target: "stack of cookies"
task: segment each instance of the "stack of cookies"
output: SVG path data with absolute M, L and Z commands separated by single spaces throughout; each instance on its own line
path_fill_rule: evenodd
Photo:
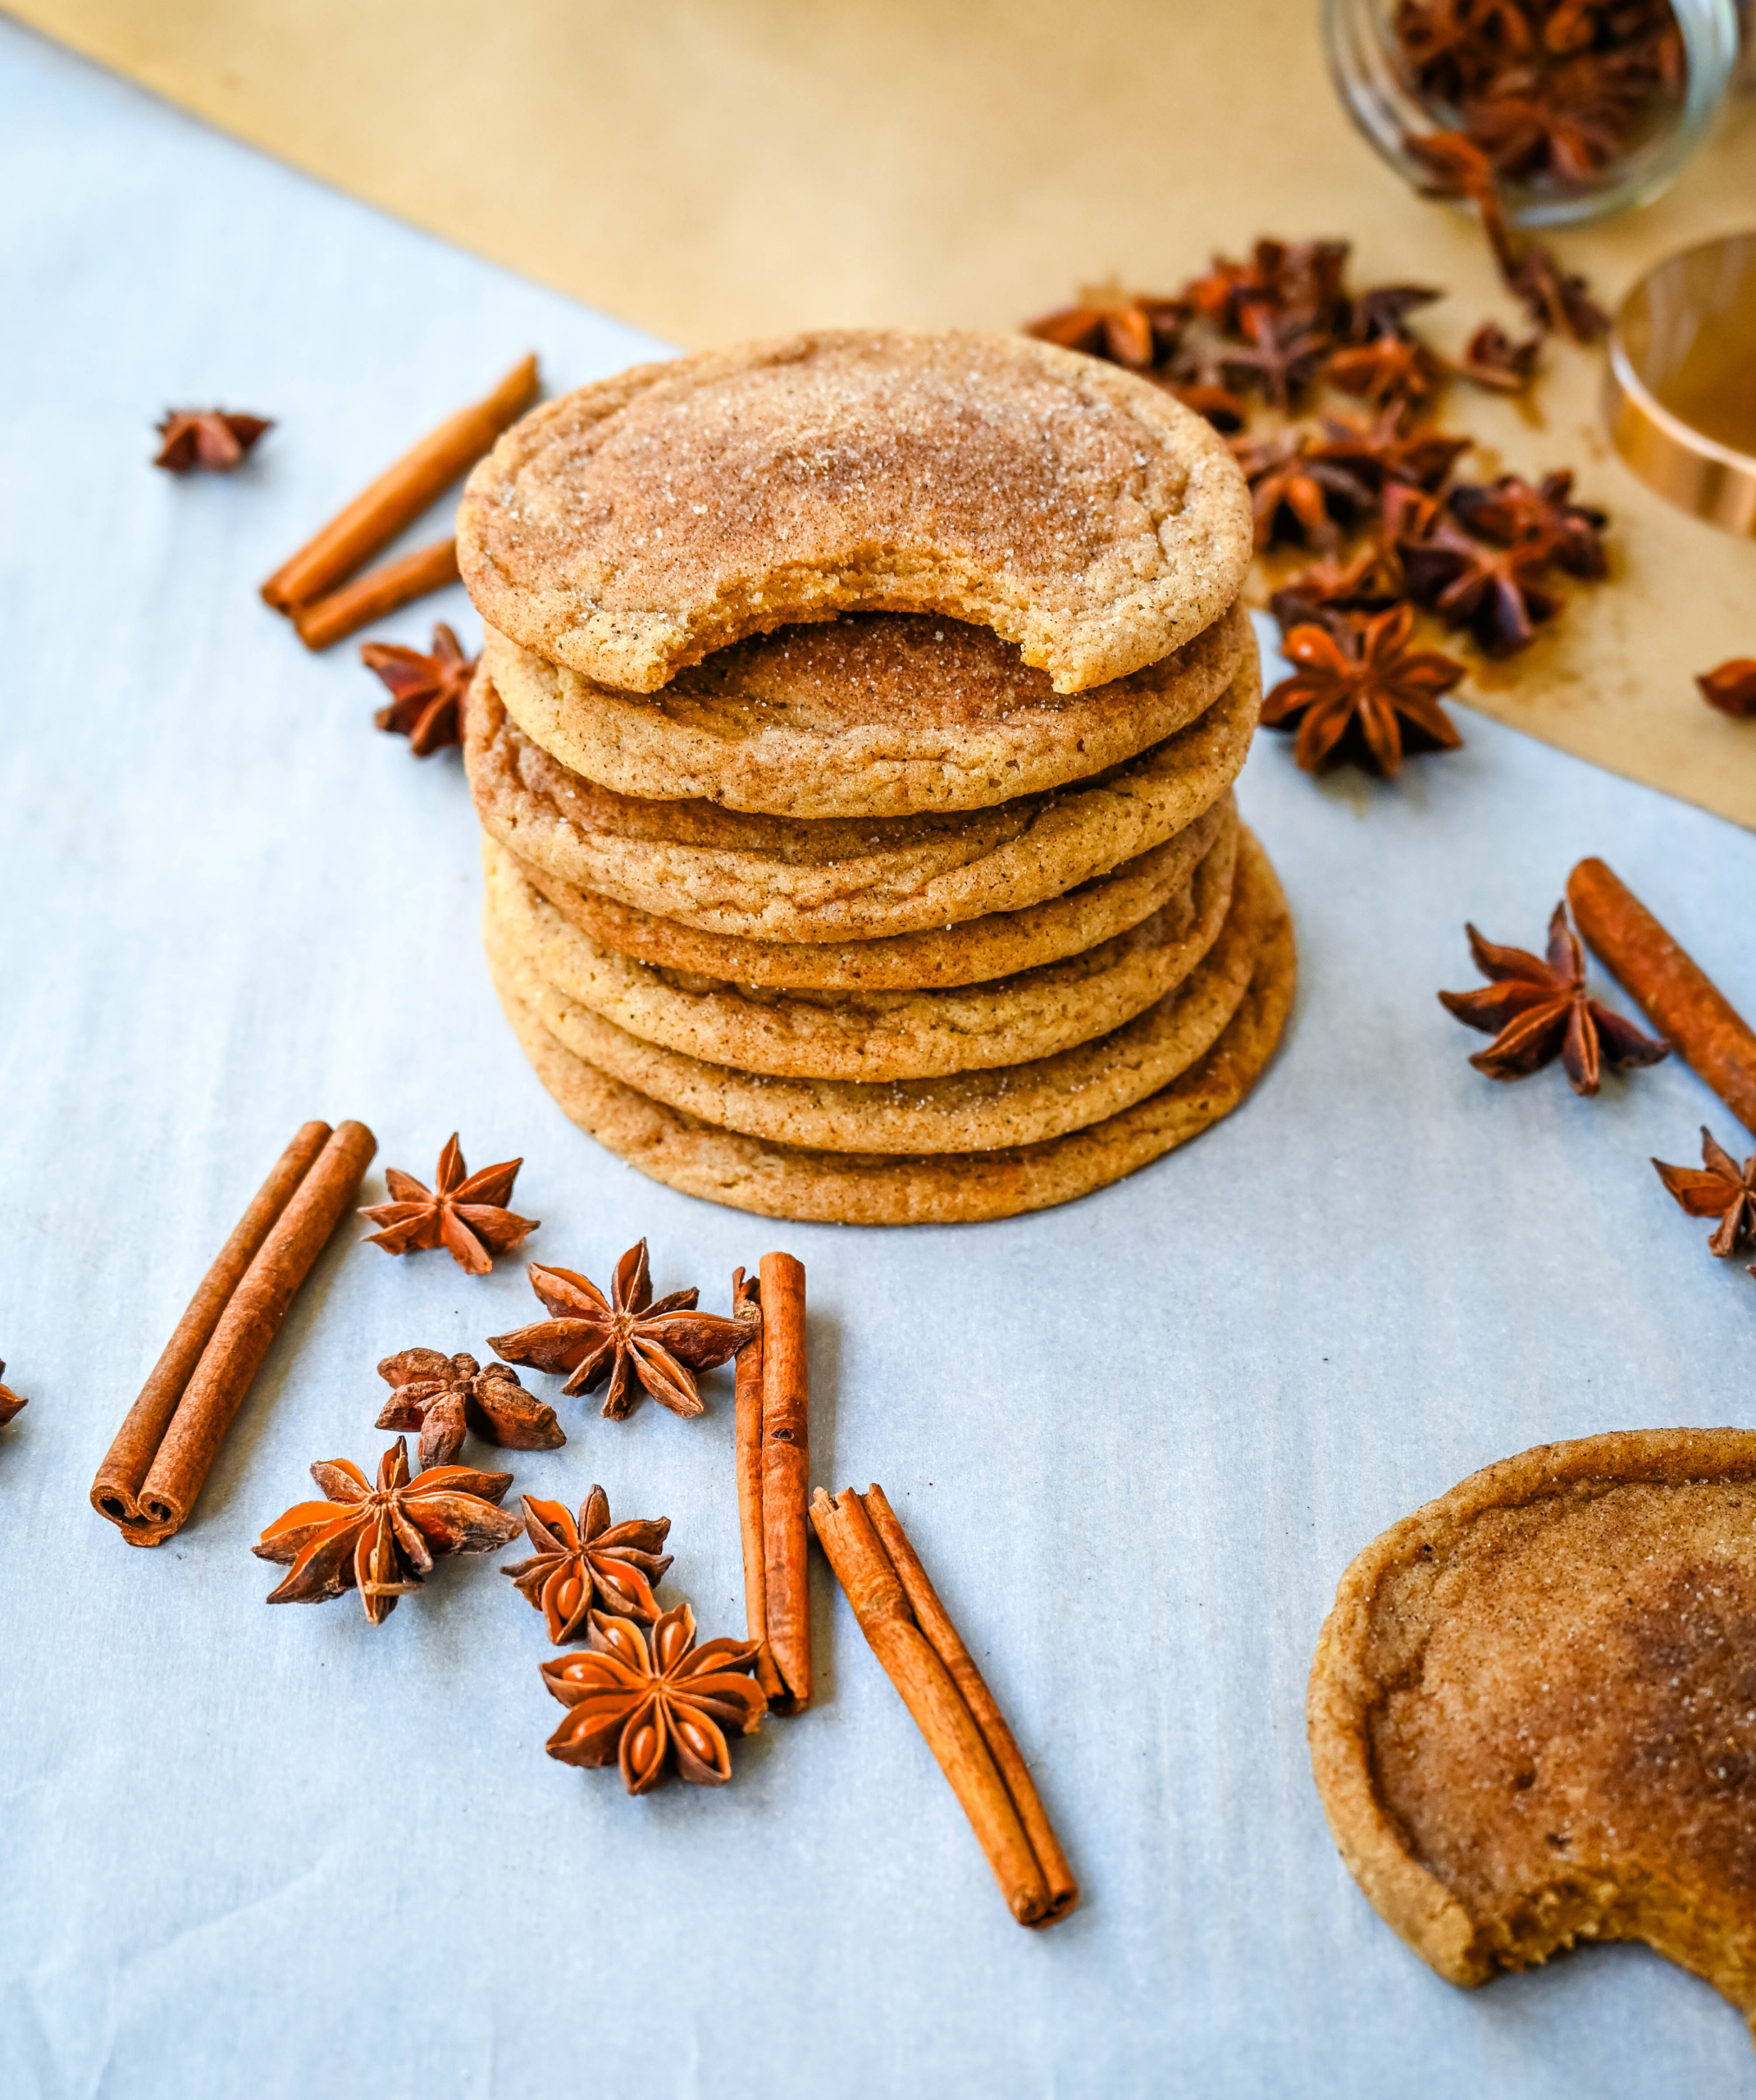
M 873 1224 L 996 1218 L 1083 1195 L 1173 1148 L 1238 1105 L 1274 1051 L 1293 993 L 1293 937 L 1275 874 L 1231 800 L 1261 699 L 1257 650 L 1238 595 L 1252 552 L 1251 508 L 1237 467 L 1207 425 L 1159 390 L 1115 368 L 1034 340 L 974 334 L 838 331 L 645 366 L 546 404 L 509 432 L 471 477 L 459 523 L 459 563 L 487 637 L 467 712 L 466 760 L 485 836 L 486 952 L 504 1009 L 536 1071 L 571 1119 L 645 1173 L 696 1195 L 772 1216 Z

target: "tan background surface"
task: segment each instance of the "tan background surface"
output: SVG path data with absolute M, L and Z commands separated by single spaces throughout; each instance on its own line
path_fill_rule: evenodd
M 1111 272 L 1148 289 L 1172 286 L 1216 248 L 1236 252 L 1260 231 L 1352 235 L 1364 276 L 1418 276 L 1453 290 L 1434 329 L 1457 341 L 1486 311 L 1508 313 L 1468 222 L 1408 193 L 1351 130 L 1324 72 L 1315 0 L 1098 0 L 936 6 L 928 0 L 23 0 L 11 12 L 269 152 L 456 242 L 686 345 L 832 321 L 1010 325 Z M 1578 467 L 1581 491 L 1612 510 L 1621 572 L 1513 665 L 1466 688 L 1471 704 L 1572 751 L 1756 828 L 1756 728 L 1716 715 L 1698 699 L 1690 674 L 1732 655 L 1756 655 L 1756 544 L 1730 539 L 1669 509 L 1608 455 L 1598 429 L 1599 358 L 1558 347 L 1535 414 L 1458 389 L 1449 412 L 1489 449 L 1477 468 Z M 1665 199 L 1559 244 L 1610 304 L 1653 259 L 1713 233 L 1756 223 L 1756 101 L 1744 98 Z

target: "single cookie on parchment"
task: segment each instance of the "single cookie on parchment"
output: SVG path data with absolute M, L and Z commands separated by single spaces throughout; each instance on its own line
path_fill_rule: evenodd
M 1637 1939 L 1707 1979 L 1756 2025 L 1756 1431 L 1723 1429 L 1616 1432 L 1539 1447 L 1479 1472 L 1381 1535 L 1348 1568 L 1318 1642 L 1307 1712 L 1316 1783 L 1342 1858 L 1380 1914 L 1441 1976 L 1466 1987 L 1540 1962 L 1582 1939 Z
M 855 614 L 778 631 L 719 650 L 650 696 L 611 691 L 487 629 L 483 662 L 509 714 L 526 735 L 569 769 L 626 795 L 667 801 L 702 798 L 732 809 L 804 818 L 894 815 L 984 807 L 1103 771 L 1182 729 L 1223 693 L 1253 641 L 1248 613 L 1238 603 L 1161 662 L 1083 693 L 1064 696 L 993 632 L 940 616 Z
M 1252 554 L 1248 491 L 1223 439 L 1163 390 L 1101 361 L 1022 337 L 974 332 L 843 329 L 758 342 L 637 368 L 545 404 L 507 432 L 469 477 L 458 522 L 458 564 L 483 618 L 525 648 L 612 689 L 650 693 L 714 651 L 788 624 L 855 610 L 940 614 L 994 630 L 1065 694 L 1123 678 L 1169 655 L 1216 621 L 1237 599 Z

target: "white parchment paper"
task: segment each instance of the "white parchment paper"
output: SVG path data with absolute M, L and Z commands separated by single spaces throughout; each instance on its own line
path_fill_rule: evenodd
M 1184 1153 L 1076 1207 L 992 1227 L 880 1231 L 769 1225 L 655 1187 L 568 1125 L 529 1072 L 491 997 L 478 947 L 477 837 L 455 753 L 421 765 L 370 723 L 381 694 L 347 647 L 310 658 L 253 587 L 342 497 L 531 345 L 559 389 L 660 347 L 276 168 L 16 30 L 0 28 L 0 1354 L 32 1404 L 0 1440 L 0 2090 L 8 2096 L 637 2095 L 1653 2095 L 1756 2092 L 1743 2025 L 1708 1989 L 1639 1949 L 1599 1949 L 1466 1997 L 1430 1974 L 1370 1911 L 1336 1859 L 1309 1781 L 1301 1702 L 1316 1632 L 1346 1560 L 1380 1529 L 1477 1466 L 1539 1441 L 1619 1427 L 1748 1422 L 1756 1285 L 1663 1195 L 1647 1156 L 1691 1160 L 1701 1121 L 1742 1144 L 1720 1106 L 1675 1061 L 1580 1102 L 1554 1071 L 1513 1089 L 1478 1078 L 1434 990 L 1473 984 L 1461 924 L 1535 945 L 1574 859 L 1602 851 L 1735 997 L 1756 1000 L 1756 839 L 1460 712 L 1467 746 L 1384 788 L 1347 774 L 1314 785 L 1265 737 L 1240 790 L 1293 900 L 1303 979 L 1289 1042 L 1248 1108 Z M 886 1486 L 1016 1729 L 1086 1890 L 1079 1912 L 1047 1935 L 1016 1929 L 924 1746 L 818 1564 L 818 1708 L 737 1749 L 734 1785 L 627 1799 L 617 1779 L 550 1762 L 540 1622 L 486 1560 L 449 1563 L 376 1632 L 353 1603 L 266 1611 L 276 1573 L 247 1550 L 324 1456 L 376 1462 L 377 1358 L 408 1344 L 468 1349 L 538 1314 L 516 1259 L 477 1282 L 437 1253 L 399 1262 L 337 1237 L 277 1341 L 187 1531 L 158 1552 L 129 1550 L 86 1504 L 95 1464 L 206 1264 L 293 1129 L 309 1116 L 367 1121 L 390 1162 L 426 1177 L 454 1126 L 472 1164 L 525 1154 L 515 1207 L 543 1221 L 531 1251 L 599 1276 L 644 1232 L 660 1291 L 693 1281 L 723 1310 L 732 1267 L 784 1245 L 809 1267 L 815 1478 Z M 694 1425 L 649 1406 L 621 1427 L 563 1401 L 564 1449 L 509 1458 L 519 1488 L 674 1519 L 670 1596 L 692 1598 L 705 1634 L 742 1628 L 728 1373 Z M 146 465 L 163 408 L 213 402 L 280 418 L 245 472 L 178 482 Z M 422 643 L 436 614 L 480 632 L 459 591 L 381 630 Z M 1613 510 L 1621 469 L 1556 440 Z M 594 209 L 591 140 L 580 141 L 578 209 Z

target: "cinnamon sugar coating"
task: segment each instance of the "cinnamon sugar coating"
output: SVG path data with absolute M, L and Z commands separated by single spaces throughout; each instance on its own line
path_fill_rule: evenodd
M 1042 903 L 928 930 L 872 939 L 800 943 L 767 942 L 701 931 L 563 882 L 534 863 L 512 856 L 518 871 L 566 920 L 601 945 L 658 966 L 739 983 L 782 989 L 854 990 L 942 988 L 979 982 L 1076 955 L 1133 927 L 1185 892 L 1197 865 L 1216 842 L 1237 826 L 1235 801 L 1229 790 L 1184 829 L 1118 869 Z
M 784 1146 L 912 1154 L 944 1154 L 1040 1143 L 1102 1121 L 1162 1089 L 1207 1054 L 1243 1002 L 1278 901 L 1265 855 L 1246 833 L 1229 908 L 1217 937 L 1188 975 L 1146 1011 L 1110 1033 L 1051 1055 L 1004 1067 L 885 1084 L 769 1078 L 685 1055 L 632 1035 L 546 981 L 488 917 L 486 931 L 490 973 L 504 998 L 524 1007 L 561 1047 L 586 1065 L 655 1101 L 727 1130 Z
M 1314 1770 L 1337 1845 L 1366 1893 L 1396 1930 L 1444 1977 L 1466 1986 L 1541 1961 L 1581 1938 L 1637 1938 L 1705 1978 L 1756 2024 L 1756 1431 L 1684 1430 L 1617 1433 L 1541 1447 L 1476 1474 L 1374 1541 L 1344 1575 L 1314 1662 L 1308 1710 Z
M 796 943 L 880 938 L 1035 906 L 1137 858 L 1194 822 L 1227 790 L 1245 760 L 1260 704 L 1260 668 L 1251 648 L 1225 694 L 1186 728 L 1122 765 L 1065 787 L 980 810 L 887 818 L 800 819 L 729 810 L 706 801 L 661 802 L 619 795 L 560 766 L 511 723 L 491 681 L 479 673 L 468 705 L 464 756 L 479 818 L 488 833 L 562 881 L 687 926 L 743 938 Z
M 458 518 L 458 563 L 472 600 L 486 620 L 522 646 L 607 687 L 650 693 L 713 651 L 788 624 L 861 609 L 939 614 L 993 629 L 1067 694 L 1124 678 L 1166 656 L 1213 623 L 1237 598 L 1252 555 L 1252 519 L 1243 478 L 1217 434 L 1165 392 L 1111 365 L 1029 339 L 965 331 L 848 330 L 801 335 L 641 367 L 544 405 L 507 433 L 471 475 Z
M 686 1192 L 755 1214 L 828 1222 L 893 1225 L 982 1221 L 1009 1217 L 1073 1200 L 1126 1176 L 1189 1140 L 1240 1104 L 1268 1066 L 1285 1025 L 1296 989 L 1297 960 L 1291 922 L 1271 870 L 1266 870 L 1270 914 L 1248 988 L 1231 1019 L 1205 1057 L 1147 1098 L 1088 1127 L 1040 1143 L 924 1156 L 819 1149 L 769 1142 L 723 1128 L 645 1095 L 568 1052 L 509 986 L 498 987 L 509 1021 L 540 1079 L 571 1120 L 644 1174 Z
M 489 628 L 484 660 L 508 712 L 529 737 L 570 769 L 625 794 L 664 800 L 703 798 L 730 808 L 806 818 L 899 815 L 983 807 L 1105 769 L 1183 728 L 1225 690 L 1252 639 L 1247 611 L 1236 602 L 1211 625 L 1161 662 L 1084 693 L 1064 697 L 992 631 L 942 617 L 859 613 L 783 629 L 719 650 L 650 696 L 614 692 L 543 659 Z
M 494 841 L 485 841 L 486 920 L 498 938 L 568 998 L 636 1037 L 707 1061 L 767 1075 L 864 1082 L 906 1080 L 1019 1065 L 1107 1033 L 1153 1004 L 1193 970 L 1216 940 L 1230 904 L 1240 828 L 1229 831 L 1208 851 L 1185 891 L 1124 933 L 1083 952 L 1006 977 L 945 988 L 854 990 L 765 989 L 643 964 L 597 943 L 562 915 L 518 874 L 517 861 Z

